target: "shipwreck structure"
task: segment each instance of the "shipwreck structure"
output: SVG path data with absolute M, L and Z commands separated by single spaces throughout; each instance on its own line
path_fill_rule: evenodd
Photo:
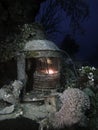
M 16 58 L 17 56 L 17 80 L 14 81 L 8 85 L 4 85 L 0 90 L 0 120 L 11 119 L 19 117 L 24 117 L 28 118 L 32 120 L 36 120 L 40 125 L 40 130 L 43 130 L 44 127 L 49 128 L 50 126 L 54 127 L 58 127 L 60 128 L 65 126 L 63 125 L 70 126 L 78 123 L 83 125 L 86 123 L 84 123 L 86 118 L 85 113 L 86 110 L 90 108 L 90 103 L 89 98 L 85 93 L 78 89 L 70 88 L 61 93 L 58 92 L 58 87 L 60 90 L 61 58 L 61 51 L 53 42 L 46 40 L 41 39 L 43 40 L 31 40 L 27 42 L 26 43 L 23 49 L 17 53 Z M 7 102 L 6 104 L 4 103 Z

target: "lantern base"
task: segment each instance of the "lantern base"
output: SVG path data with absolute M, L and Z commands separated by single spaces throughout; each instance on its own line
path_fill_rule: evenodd
M 25 94 L 23 98 L 23 102 L 40 102 L 46 100 L 44 99 L 53 95 L 55 95 L 56 91 L 54 90 L 52 91 L 51 89 L 51 93 L 46 91 L 46 94 L 44 91 L 44 93 L 36 91 L 30 91 L 30 92 Z

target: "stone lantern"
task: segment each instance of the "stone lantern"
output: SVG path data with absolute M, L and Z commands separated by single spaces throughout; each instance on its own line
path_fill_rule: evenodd
M 34 96 L 35 94 L 38 95 L 42 94 L 46 95 L 51 93 L 52 92 L 56 92 L 56 91 L 60 85 L 60 50 L 54 43 L 48 40 L 33 40 L 28 42 L 27 42 L 23 50 L 18 54 L 17 63 L 18 80 L 19 80 L 23 81 L 26 87 L 25 88 L 25 93 L 29 93 L 29 98 L 31 94 L 32 95 Z

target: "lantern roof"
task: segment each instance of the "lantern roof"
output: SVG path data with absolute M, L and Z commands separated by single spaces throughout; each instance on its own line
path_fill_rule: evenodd
M 60 57 L 60 49 L 51 41 L 45 39 L 43 40 L 36 40 L 28 41 L 25 45 L 23 51 L 26 52 L 27 56 L 30 57 Z
M 25 46 L 24 49 L 24 51 L 41 51 L 39 50 L 43 51 L 41 50 L 45 51 L 43 50 L 52 51 L 60 51 L 60 50 L 52 41 L 46 40 L 31 40 L 33 41 L 28 41 Z

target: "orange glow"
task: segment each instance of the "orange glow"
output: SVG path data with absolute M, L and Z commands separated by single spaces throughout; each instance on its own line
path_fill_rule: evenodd
M 51 69 L 50 69 L 46 71 L 48 72 L 46 73 L 50 74 L 54 74 L 55 72 Z
M 42 70 L 41 72 L 45 73 L 46 74 L 50 74 L 50 75 L 58 73 L 58 71 L 51 69 L 47 69 L 49 70 Z

